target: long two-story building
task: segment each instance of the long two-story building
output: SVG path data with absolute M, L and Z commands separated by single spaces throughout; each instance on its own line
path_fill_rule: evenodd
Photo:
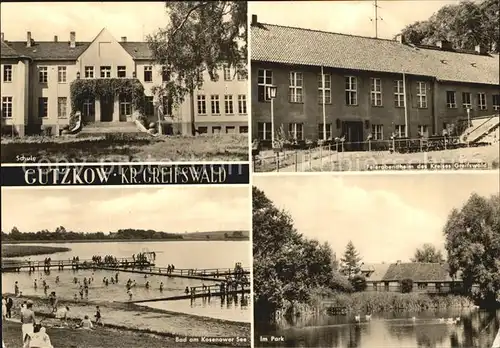
M 160 112 L 164 122 L 171 122 L 170 132 L 178 134 L 191 134 L 191 105 L 194 105 L 195 126 L 199 134 L 236 133 L 248 133 L 247 82 L 246 77 L 238 74 L 233 69 L 225 68 L 218 81 L 211 81 L 208 74 L 204 75 L 203 87 L 195 91 L 193 104 L 188 95 L 184 104 L 173 108 L 167 96 L 158 101 L 153 92 L 153 87 L 168 81 L 170 74 L 162 67 L 154 64 L 152 54 L 146 42 L 129 42 L 125 36 L 118 41 L 105 28 L 90 42 L 76 41 L 76 32 L 71 32 L 68 40 L 59 40 L 56 35 L 53 41 L 36 41 L 28 31 L 26 41 L 6 41 L 2 32 L 1 43 L 1 100 L 2 132 L 9 134 L 23 135 L 38 133 L 42 127 L 46 129 L 53 129 L 52 135 L 69 123 L 72 111 L 80 111 L 85 125 L 100 123 L 133 123 L 139 116 L 130 95 L 121 95 L 117 93 L 112 98 L 91 98 L 76 107 L 80 110 L 72 110 L 70 90 L 71 82 L 77 79 L 109 79 L 113 78 L 136 79 L 144 86 L 144 115 L 152 122 L 158 121 Z
M 252 139 L 271 140 L 272 116 L 276 135 L 282 129 L 288 139 L 303 140 L 331 139 L 345 136 L 346 142 L 363 142 L 371 135 L 373 140 L 385 140 L 391 136 L 416 138 L 419 134 L 423 136 L 437 134 L 462 120 L 497 114 L 500 107 L 499 74 L 499 55 L 486 53 L 479 45 L 474 53 L 454 49 L 444 40 L 437 46 L 417 46 L 407 43 L 401 34 L 397 40 L 380 39 L 260 23 L 253 14 L 251 25 L 251 67 Z M 269 95 L 269 87 L 276 87 L 276 96 Z

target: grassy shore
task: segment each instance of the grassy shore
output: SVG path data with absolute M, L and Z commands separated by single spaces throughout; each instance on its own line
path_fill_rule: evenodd
M 65 163 L 69 161 L 84 162 L 98 162 L 111 161 L 115 162 L 132 161 L 150 162 L 155 161 L 163 162 L 180 161 L 247 161 L 249 157 L 249 149 L 248 136 L 244 134 L 227 134 L 223 135 L 179 136 L 163 136 L 153 137 L 141 135 L 136 137 L 103 136 L 95 136 L 86 138 L 51 137 L 31 136 L 20 138 L 1 138 L 1 162 L 6 163 L 20 163 L 18 156 L 35 157 L 30 163 L 38 163 L 42 161 L 56 163 L 60 162 Z
M 411 293 L 383 292 L 359 292 L 351 294 L 339 293 L 332 293 L 323 297 L 317 297 L 314 304 L 321 309 L 328 311 L 328 308 L 335 307 L 344 307 L 349 311 L 368 313 L 402 311 L 409 311 L 414 312 L 437 309 L 443 309 L 455 307 L 468 308 L 474 306 L 474 303 L 466 297 L 455 295 L 430 295 L 422 293 Z
M 129 336 L 132 340 L 146 337 L 153 345 L 143 343 L 134 346 L 117 344 L 113 342 L 113 346 L 120 347 L 161 347 L 180 346 L 175 338 L 218 337 L 239 337 L 241 342 L 223 343 L 209 343 L 199 342 L 195 344 L 184 344 L 184 346 L 204 347 L 213 346 L 231 346 L 246 347 L 250 346 L 250 323 L 244 323 L 228 321 L 145 307 L 129 303 L 98 301 L 90 301 L 86 303 L 77 303 L 60 299 L 59 306 L 69 306 L 68 323 L 73 327 L 80 322 L 84 315 L 88 315 L 92 319 L 95 312 L 95 306 L 99 304 L 103 317 L 104 327 L 99 327 L 92 332 L 100 336 L 103 332 L 103 337 L 123 334 L 124 338 Z M 34 303 L 34 308 L 37 321 L 47 328 L 47 332 L 52 338 L 52 333 L 62 330 L 54 327 L 58 325 L 58 321 L 52 313 L 47 300 L 36 296 L 23 296 L 22 300 L 14 298 L 16 309 L 23 300 L 31 299 Z M 109 347 L 109 344 L 99 345 L 85 345 L 80 342 L 80 338 L 76 338 L 79 347 Z M 79 334 L 81 330 L 67 329 L 65 336 L 73 337 Z M 64 344 L 56 345 L 52 339 L 54 347 L 71 347 Z M 13 313 L 13 319 L 19 319 L 18 311 Z M 161 341 L 165 342 L 162 345 L 155 345 Z M 12 294 L 3 294 L 7 296 L 12 296 Z M 21 332 L 17 331 L 17 338 Z
M 62 247 L 43 246 L 37 245 L 30 245 L 8 244 L 4 244 L 2 241 L 1 250 L 2 254 L 2 258 L 9 257 L 19 257 L 36 255 L 51 254 L 61 252 L 66 252 L 71 250 L 70 248 Z
M 168 338 L 161 336 L 121 330 L 110 328 L 103 328 L 99 327 L 95 330 L 90 331 L 65 328 L 47 328 L 47 332 L 54 347 L 75 348 L 79 347 L 92 348 L 110 347 L 131 348 L 147 347 L 153 348 L 176 347 L 214 347 L 210 345 L 198 343 L 176 343 L 174 338 Z M 2 338 L 7 348 L 15 348 L 20 346 L 21 336 L 21 324 L 16 322 L 7 321 L 3 321 L 2 326 Z

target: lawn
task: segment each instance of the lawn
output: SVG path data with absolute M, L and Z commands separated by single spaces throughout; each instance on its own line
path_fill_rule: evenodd
M 103 327 L 99 327 L 92 331 L 67 328 L 57 328 L 47 327 L 47 333 L 51 340 L 52 345 L 56 348 L 102 348 L 106 347 L 135 348 L 195 347 L 215 347 L 212 345 L 198 343 L 194 344 L 182 343 L 175 342 L 174 338 L 124 330 L 120 330 Z M 21 324 L 9 321 L 2 321 L 2 335 L 6 348 L 17 348 L 21 346 Z
M 2 242 L 1 248 L 2 258 L 9 257 L 19 257 L 35 255 L 51 254 L 59 252 L 64 252 L 72 250 L 65 247 L 59 247 L 45 246 L 35 245 L 3 244 Z
M 35 157 L 29 163 L 49 162 L 53 163 L 60 162 L 64 163 L 71 162 L 139 162 L 203 161 L 247 161 L 249 157 L 249 149 L 248 136 L 243 134 L 208 135 L 190 136 L 162 136 L 154 137 L 142 135 L 119 134 L 102 135 L 87 137 L 53 137 L 31 136 L 20 138 L 2 138 L 1 145 L 1 163 L 22 163 L 24 158 Z

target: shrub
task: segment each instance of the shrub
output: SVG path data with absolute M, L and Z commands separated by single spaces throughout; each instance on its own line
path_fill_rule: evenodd
M 354 289 L 354 291 L 359 292 L 366 290 L 366 288 L 367 286 L 365 277 L 361 275 L 356 275 L 351 279 L 351 283 Z
M 404 293 L 408 293 L 412 292 L 413 288 L 413 280 L 411 279 L 403 279 L 401 282 L 401 292 Z

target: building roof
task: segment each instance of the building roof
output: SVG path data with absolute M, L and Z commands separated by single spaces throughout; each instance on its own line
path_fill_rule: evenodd
M 76 42 L 76 47 L 71 49 L 68 41 L 50 42 L 44 41 L 40 42 L 36 42 L 30 47 L 26 47 L 26 41 L 3 41 L 1 47 L 1 57 L 4 58 L 18 57 L 20 55 L 27 56 L 35 60 L 76 60 L 89 46 L 92 42 Z M 118 42 L 134 59 L 152 59 L 152 55 L 146 42 Z
M 125 50 L 135 59 L 153 59 L 152 54 L 150 50 L 147 42 L 120 42 L 120 43 Z
M 18 52 L 17 52 L 12 48 L 2 41 L 0 46 L 0 50 L 1 58 L 17 58 L 20 56 Z
M 366 280 L 370 282 L 393 281 L 401 281 L 404 279 L 411 279 L 415 282 L 448 282 L 453 281 L 449 273 L 449 268 L 448 264 L 430 263 L 391 263 L 387 264 L 366 264 L 361 267 L 361 272 L 365 274 Z M 460 271 L 455 278 L 455 281 L 461 281 Z
M 388 268 L 392 265 L 389 263 L 385 263 L 381 264 L 366 264 L 361 267 L 361 272 L 364 273 L 367 281 L 373 281 L 377 282 L 382 281 L 383 278 L 387 272 Z
M 483 55 L 453 51 L 445 51 L 435 47 L 431 48 L 404 44 L 394 40 L 380 39 L 291 27 L 258 23 L 251 26 L 251 61 L 259 61 L 295 65 L 320 66 L 335 68 L 370 71 L 394 73 L 403 73 L 424 76 L 434 77 L 440 80 L 474 83 L 499 84 L 499 55 Z
M 383 281 L 400 281 L 404 279 L 411 279 L 415 282 L 442 282 L 453 281 L 449 273 L 449 268 L 448 264 L 430 263 L 418 263 L 401 263 L 391 264 L 383 278 Z

